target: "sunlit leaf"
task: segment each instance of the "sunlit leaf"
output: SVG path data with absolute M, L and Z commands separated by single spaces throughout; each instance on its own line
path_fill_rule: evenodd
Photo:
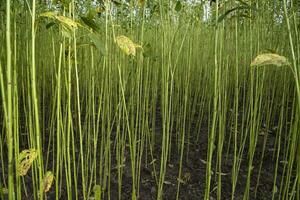
M 33 162 L 36 158 L 37 157 L 37 153 L 35 149 L 30 149 L 28 150 L 24 150 L 19 154 L 18 158 L 17 169 L 17 173 L 19 176 L 23 176 L 26 175 L 31 166 Z
M 49 191 L 52 185 L 54 178 L 54 176 L 52 172 L 51 171 L 47 171 L 43 180 L 43 190 L 45 193 Z
M 44 17 L 57 20 L 59 22 L 64 25 L 69 27 L 70 28 L 76 28 L 74 29 L 79 28 L 77 27 L 81 25 L 80 24 L 72 19 L 68 17 L 64 16 L 59 16 L 54 12 L 46 12 L 44 13 L 43 13 L 38 16 L 43 17 Z
M 72 38 L 73 34 L 71 29 L 68 27 L 64 25 L 61 26 L 61 30 L 62 36 L 63 36 L 67 38 Z
M 56 16 L 56 13 L 54 12 L 52 12 L 48 11 L 50 12 L 45 12 L 39 15 L 41 17 L 53 18 L 53 20 Z
M 136 49 L 137 47 L 141 48 L 141 46 L 136 44 L 130 39 L 125 36 L 121 35 L 116 38 L 116 42 L 119 47 L 126 55 L 130 55 L 135 56 L 136 54 Z
M 279 54 L 269 53 L 264 53 L 266 54 L 261 54 L 259 55 L 252 61 L 251 66 L 263 66 L 267 65 L 284 66 L 289 65 L 289 63 L 286 57 L 278 55 Z
M 73 20 L 70 18 L 63 16 L 56 16 L 55 18 L 62 23 L 63 23 L 68 26 L 74 28 L 78 28 L 78 23 Z

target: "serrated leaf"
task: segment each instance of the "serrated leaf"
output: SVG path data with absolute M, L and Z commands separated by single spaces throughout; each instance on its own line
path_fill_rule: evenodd
M 278 55 L 279 54 L 269 53 L 264 53 L 266 54 L 261 54 L 259 55 L 252 61 L 251 66 L 264 66 L 268 65 L 283 66 L 290 65 L 286 57 Z
M 51 171 L 47 171 L 47 172 L 43 180 L 43 190 L 45 193 L 49 191 L 52 185 L 54 178 L 54 176 L 52 172 Z
M 27 150 L 24 150 L 20 153 L 18 157 L 17 168 L 17 175 L 22 176 L 26 175 L 31 166 L 33 162 L 36 158 L 37 157 L 37 153 L 35 149 L 31 149 Z
M 136 47 L 140 45 L 135 44 L 132 40 L 125 36 L 121 35 L 116 38 L 116 42 L 119 47 L 126 55 L 130 55 L 135 56 L 136 54 Z

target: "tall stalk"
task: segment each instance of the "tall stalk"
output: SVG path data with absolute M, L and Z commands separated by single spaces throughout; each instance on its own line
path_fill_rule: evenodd
M 11 53 L 12 55 L 11 48 L 11 2 L 12 1 L 8 0 L 6 2 L 6 54 L 7 70 L 6 75 L 7 79 L 7 83 L 6 87 L 7 91 L 7 108 L 6 124 L 7 134 L 8 156 L 8 188 L 9 200 L 13 200 L 15 198 L 14 189 L 14 171 L 13 148 L 14 150 L 13 143 L 14 140 L 13 135 L 13 122 L 12 99 L 12 81 L 13 83 L 12 76 L 12 68 Z

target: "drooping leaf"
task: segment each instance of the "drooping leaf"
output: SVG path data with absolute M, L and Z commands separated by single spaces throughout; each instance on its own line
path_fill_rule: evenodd
M 68 27 L 64 25 L 61 25 L 61 30 L 62 36 L 66 37 L 67 38 L 72 38 L 73 34 L 71 29 Z
M 101 186 L 99 185 L 95 185 L 93 189 L 95 197 L 94 195 L 94 198 L 96 200 L 101 200 Z
M 254 10 L 256 9 L 255 6 L 241 5 L 243 6 L 237 6 L 226 11 L 221 15 L 220 15 L 218 19 L 218 23 L 219 23 L 225 19 L 229 14 L 235 11 L 242 10 Z
M 33 162 L 36 158 L 37 157 L 37 153 L 35 149 L 31 149 L 27 150 L 24 150 L 20 153 L 18 157 L 17 168 L 17 175 L 22 176 L 26 175 L 31 166 Z
M 57 14 L 54 12 L 48 11 L 50 12 L 45 12 L 40 14 L 39 16 L 42 17 L 53 18 L 54 19 L 55 18 Z
M 55 12 L 45 12 L 43 13 L 38 16 L 43 17 L 44 17 L 57 20 L 57 21 L 61 23 L 59 24 L 64 24 L 64 25 L 69 27 L 70 29 L 73 28 L 77 29 L 80 24 L 72 19 L 68 17 L 60 15 L 59 17 Z
M 289 63 L 286 57 L 277 54 L 271 53 L 264 53 L 266 54 L 261 54 L 259 55 L 252 61 L 251 66 L 264 66 L 268 65 L 283 66 L 289 65 Z
M 236 7 L 235 7 L 226 11 L 226 12 L 219 16 L 218 21 L 219 22 L 223 21 L 225 18 L 227 16 L 231 13 L 235 11 L 236 10 L 240 9 L 244 9 L 246 7 L 244 6 L 238 6 Z
M 94 31 L 96 32 L 100 30 L 100 29 L 99 25 L 91 18 L 82 16 L 80 17 L 81 19 L 84 23 L 86 25 Z
M 116 37 L 116 42 L 119 47 L 126 55 L 130 55 L 135 56 L 136 54 L 136 48 L 138 47 L 142 47 L 139 45 L 135 44 L 132 40 L 127 37 L 123 35 Z
M 78 26 L 79 24 L 70 18 L 65 16 L 56 16 L 55 18 L 62 23 L 72 28 L 78 28 Z
M 52 172 L 51 171 L 47 171 L 43 180 L 43 190 L 45 193 L 49 191 L 52 185 L 54 178 L 54 176 Z
M 53 22 L 51 22 L 46 25 L 46 29 L 48 29 L 55 25 L 55 23 Z
M 175 11 L 179 12 L 180 10 L 181 12 L 182 6 L 182 5 L 180 1 L 178 0 L 176 3 L 175 7 Z
M 90 33 L 89 36 L 89 37 L 93 43 L 96 48 L 97 48 L 102 55 L 106 55 L 106 53 L 105 48 L 103 44 L 104 44 L 99 35 L 99 34 L 94 33 Z

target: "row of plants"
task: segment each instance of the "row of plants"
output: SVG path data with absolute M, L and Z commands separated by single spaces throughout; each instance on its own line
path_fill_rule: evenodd
M 4 8 L 0 7 L 0 79 L 1 96 L 0 115 L 1 138 L 0 143 L 0 198 L 17 199 L 124 199 L 124 184 L 130 185 L 131 199 L 142 199 L 141 193 L 144 180 L 144 168 L 150 169 L 155 188 L 155 199 L 166 199 L 165 187 L 171 184 L 166 177 L 170 171 L 177 169 L 174 199 L 184 199 L 183 187 L 188 184 L 192 176 L 202 176 L 196 171 L 186 172 L 185 166 L 191 159 L 205 165 L 205 186 L 201 192 L 201 198 L 232 199 L 254 199 L 262 195 L 260 182 L 265 178 L 264 169 L 268 155 L 274 164 L 270 172 L 273 180 L 270 194 L 264 194 L 273 199 L 300 199 L 300 155 L 299 116 L 300 107 L 299 66 L 300 57 L 299 34 L 299 5 L 293 1 L 217 1 L 210 5 L 205 1 L 198 3 L 179 1 L 58 1 L 44 2 L 7 0 Z M 206 157 L 191 157 L 194 146 L 201 146 L 204 139 L 207 146 Z M 223 196 L 225 176 L 230 176 L 230 196 Z M 224 163 L 231 164 L 230 172 L 224 172 Z M 112 189 L 116 186 L 118 197 L 112 196 Z M 175 155 L 178 159 L 173 163 Z

